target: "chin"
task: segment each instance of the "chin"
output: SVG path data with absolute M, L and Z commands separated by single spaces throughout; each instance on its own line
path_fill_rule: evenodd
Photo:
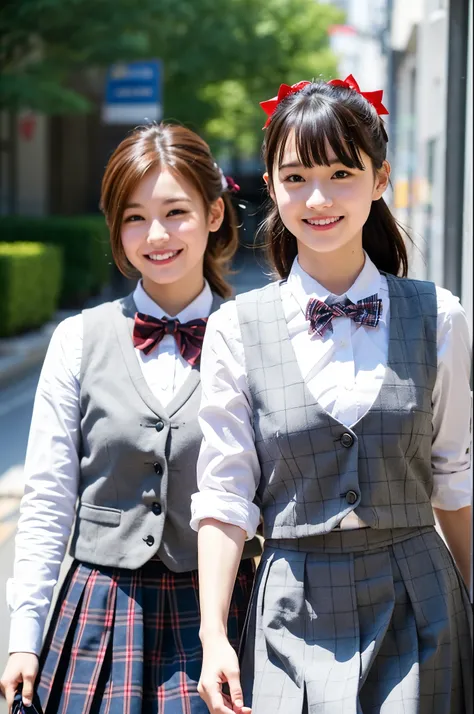
M 308 251 L 312 251 L 316 253 L 330 253 L 341 249 L 348 245 L 349 241 L 334 240 L 328 237 L 327 239 L 319 238 L 310 242 L 301 242 L 305 247 Z

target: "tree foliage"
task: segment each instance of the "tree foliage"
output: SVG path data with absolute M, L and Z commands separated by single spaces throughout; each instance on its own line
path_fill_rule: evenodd
M 79 70 L 89 67 L 104 67 L 113 62 L 155 57 L 161 58 L 164 66 L 165 118 L 176 119 L 206 133 L 209 138 L 227 142 L 241 151 L 250 152 L 264 116 L 257 103 L 275 94 L 281 82 L 292 83 L 303 78 L 334 76 L 336 63 L 329 49 L 327 30 L 330 25 L 342 21 L 341 12 L 328 4 L 319 4 L 314 0 L 228 0 L 218 3 L 213 0 L 54 0 L 8 0 L 0 12 L 0 101 L 3 106 L 14 108 L 26 107 L 50 113 L 87 110 L 87 98 L 72 89 L 71 78 Z

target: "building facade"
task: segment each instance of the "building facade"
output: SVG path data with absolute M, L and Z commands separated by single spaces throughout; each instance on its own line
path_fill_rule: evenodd
M 392 103 L 389 116 L 393 186 L 392 206 L 400 222 L 408 228 L 413 241 L 411 249 L 413 275 L 428 279 L 448 288 L 460 297 L 472 324 L 472 0 L 392 0 L 390 46 L 392 59 L 387 84 L 392 87 Z

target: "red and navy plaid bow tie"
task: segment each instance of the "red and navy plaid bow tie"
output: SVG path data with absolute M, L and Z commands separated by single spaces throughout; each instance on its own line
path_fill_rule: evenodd
M 206 326 L 208 318 L 197 319 L 186 323 L 181 323 L 176 319 L 159 319 L 137 312 L 135 316 L 135 321 L 133 333 L 133 341 L 134 347 L 143 351 L 147 356 L 161 341 L 165 335 L 172 335 L 176 341 L 180 353 L 186 361 L 193 366 L 199 363 Z
M 306 311 L 306 320 L 310 321 L 309 335 L 315 332 L 322 337 L 326 331 L 333 332 L 332 322 L 332 318 L 344 316 L 351 318 L 356 323 L 372 327 L 376 327 L 382 314 L 382 300 L 378 298 L 377 293 L 354 304 L 347 300 L 329 305 L 324 302 L 314 298 L 309 299 Z

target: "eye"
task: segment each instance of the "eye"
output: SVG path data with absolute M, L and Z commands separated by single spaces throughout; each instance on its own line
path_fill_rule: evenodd
M 344 170 L 339 170 L 334 173 L 333 178 L 339 179 L 343 179 L 351 176 L 352 175 L 348 172 Z
M 304 180 L 302 176 L 295 174 L 293 174 L 288 176 L 283 179 L 284 182 L 293 183 L 297 183 L 304 182 Z
M 133 222 L 144 220 L 145 219 L 141 216 L 137 214 L 133 214 L 128 216 L 124 219 L 125 224 L 126 223 Z
M 173 209 L 168 212 L 167 217 L 172 217 L 176 215 L 183 215 L 187 212 L 185 210 L 181 209 Z

